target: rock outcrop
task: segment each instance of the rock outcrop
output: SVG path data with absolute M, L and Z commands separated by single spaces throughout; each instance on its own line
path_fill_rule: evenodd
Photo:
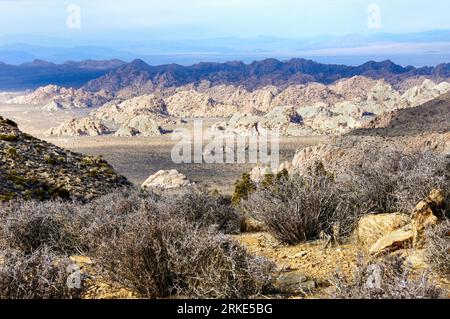
M 22 104 L 39 105 L 43 106 L 43 109 L 49 111 L 55 111 L 61 109 L 68 109 L 83 108 L 98 107 L 109 101 L 111 98 L 106 92 L 102 91 L 95 93 L 85 91 L 81 89 L 67 88 L 54 85 L 47 85 L 49 86 L 42 87 L 27 95 L 16 97 L 6 102 L 9 104 Z
M 185 175 L 180 173 L 176 170 L 161 170 L 156 173 L 152 175 L 143 183 L 141 187 L 144 188 L 169 189 L 178 188 L 192 185 Z
M 379 255 L 393 252 L 404 249 L 422 249 L 426 241 L 426 230 L 437 225 L 444 217 L 440 213 L 445 205 L 445 194 L 443 190 L 435 189 L 430 192 L 428 197 L 418 203 L 411 215 L 399 214 L 391 214 L 369 215 L 363 217 L 358 221 L 357 231 L 358 239 L 361 244 L 368 248 L 368 252 L 373 255 Z
M 90 114 L 95 118 L 105 121 L 110 121 L 120 125 L 125 124 L 137 116 L 143 115 L 151 117 L 161 126 L 167 124 L 176 124 L 170 117 L 183 117 L 232 118 L 228 121 L 215 124 L 211 129 L 241 135 L 269 134 L 277 130 L 280 135 L 297 136 L 314 134 L 325 135 L 346 134 L 353 130 L 378 127 L 395 118 L 398 113 L 450 91 L 450 84 L 445 82 L 438 84 L 425 79 L 422 84 L 412 87 L 402 94 L 391 85 L 383 80 L 375 80 L 358 76 L 338 81 L 330 85 L 315 83 L 289 86 L 283 89 L 273 86 L 266 86 L 254 91 L 250 91 L 242 87 L 227 85 L 211 86 L 210 82 L 203 81 L 198 85 L 188 85 L 176 88 L 163 89 L 153 94 L 146 94 L 131 98 L 111 100 L 111 96 L 103 92 L 92 93 L 81 90 L 66 89 L 53 86 L 42 88 L 23 98 L 19 103 L 42 103 L 48 100 L 45 109 L 54 110 L 62 108 L 70 108 L 104 106 Z
M 376 214 L 363 216 L 358 222 L 357 231 L 358 240 L 365 246 L 369 247 L 376 243 L 379 239 L 395 230 L 407 225 L 411 221 L 411 217 L 406 214 Z
M 100 158 L 86 156 L 68 151 L 46 142 L 33 137 L 20 131 L 15 123 L 0 117 L 0 155 L 2 164 L 0 168 L 0 200 L 5 201 L 16 198 L 44 200 L 54 198 L 88 200 L 114 191 L 119 189 L 132 187 L 126 178 L 118 175 L 106 161 Z
M 163 131 L 164 132 L 157 122 L 150 116 L 146 115 L 140 115 L 131 119 L 119 128 L 119 129 L 115 134 L 115 136 L 122 137 L 143 136 L 141 137 L 157 136 L 162 135 Z
M 105 121 L 110 121 L 119 124 L 124 124 L 138 116 L 148 116 L 161 123 L 166 124 L 173 124 L 175 121 L 170 120 L 166 105 L 163 99 L 153 94 L 149 95 L 145 95 L 119 102 L 114 102 L 108 103 L 99 109 L 91 113 L 92 117 Z
M 46 135 L 53 136 L 67 136 L 71 137 L 86 136 L 97 136 L 111 133 L 111 130 L 106 126 L 99 120 L 87 117 L 87 118 L 76 119 L 72 119 L 67 121 L 56 127 L 52 128 L 47 131 Z
M 403 249 L 411 248 L 412 246 L 413 232 L 409 224 L 401 228 L 395 230 L 386 234 L 377 240 L 374 244 L 370 246 L 369 251 L 370 255 L 379 255 L 394 252 Z
M 237 113 L 227 122 L 217 123 L 211 127 L 211 132 L 221 133 L 225 135 L 230 135 L 234 134 L 244 136 L 264 135 L 265 136 L 273 135 L 294 136 L 299 136 L 311 134 L 313 132 L 304 126 L 301 118 L 293 107 L 277 107 L 265 115 L 261 116 L 248 114 L 243 114 Z

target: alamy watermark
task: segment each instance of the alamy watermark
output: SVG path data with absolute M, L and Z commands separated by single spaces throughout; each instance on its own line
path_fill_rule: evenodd
M 174 163 L 179 164 L 193 163 L 198 164 L 206 163 L 211 164 L 242 164 L 246 163 L 270 165 L 274 169 L 278 168 L 279 164 L 279 134 L 272 132 L 264 135 L 259 134 L 243 136 L 239 134 L 234 134 L 208 131 L 203 132 L 203 120 L 195 120 L 192 131 L 185 128 L 176 128 L 172 134 L 172 140 L 179 142 L 171 150 L 171 158 Z
M 66 22 L 66 25 L 68 29 L 81 29 L 81 8 L 79 5 L 75 4 L 69 4 L 66 9 L 66 13 L 68 14 Z
M 377 4 L 370 4 L 367 8 L 368 17 L 367 18 L 367 26 L 369 29 L 373 29 L 377 30 L 382 28 L 382 22 L 381 7 Z

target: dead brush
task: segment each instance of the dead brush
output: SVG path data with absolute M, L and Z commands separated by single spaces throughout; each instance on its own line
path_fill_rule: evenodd
M 168 297 L 176 294 L 183 296 L 203 298 L 243 298 L 261 293 L 269 286 L 272 264 L 263 259 L 251 256 L 241 247 L 225 237 L 205 228 L 201 228 L 184 220 L 156 212 L 151 214 L 141 212 L 131 216 L 124 228 L 112 238 L 108 239 L 98 251 L 97 258 L 110 278 L 140 293 L 143 297 L 150 298 Z
M 84 290 L 84 286 L 70 288 L 67 284 L 67 279 L 69 275 L 68 269 L 73 263 L 66 257 L 55 254 L 47 247 L 41 247 L 30 254 L 26 254 L 20 251 L 7 249 L 0 251 L 0 258 L 2 261 L 0 264 L 0 299 L 65 299 L 80 298 Z
M 446 219 L 438 225 L 434 227 L 427 229 L 426 233 L 425 252 L 428 262 L 433 270 L 437 271 L 437 272 L 446 276 L 450 276 L 450 220 Z
M 192 187 L 183 191 L 182 193 L 177 195 L 164 197 L 159 202 L 159 211 L 184 219 L 201 227 L 206 227 L 215 226 L 221 232 L 228 234 L 234 234 L 239 232 L 242 221 L 242 216 L 231 204 L 231 199 L 219 194 L 215 195 L 211 194 L 207 189 L 203 188 Z
M 353 166 L 348 173 L 349 177 L 349 183 L 353 189 L 361 204 L 359 209 L 362 213 L 375 212 L 379 213 L 402 212 L 407 213 L 411 212 L 419 201 L 428 196 L 429 192 L 433 189 L 441 189 L 446 190 L 450 195 L 450 158 L 434 154 L 430 152 L 418 152 L 407 154 L 397 151 L 385 151 L 380 153 L 377 157 L 369 159 L 356 166 Z
M 333 228 L 339 227 L 340 235 L 343 236 L 349 233 L 357 219 L 357 214 L 352 208 L 351 196 L 338 186 L 330 177 L 318 173 L 305 176 L 295 175 L 287 179 L 283 179 L 269 187 L 261 187 L 251 194 L 248 200 L 242 202 L 243 209 L 265 224 L 271 234 L 284 243 L 293 245 L 305 241 L 318 239 L 322 233 L 333 234 Z
M 354 272 L 352 278 L 346 278 L 342 273 L 338 272 L 329 280 L 333 288 L 333 298 L 338 299 L 434 299 L 445 298 L 445 292 L 432 283 L 430 279 L 429 273 L 425 272 L 418 274 L 414 274 L 409 266 L 405 263 L 405 259 L 399 256 L 388 256 L 383 259 L 365 261 L 361 258 L 359 259 Z

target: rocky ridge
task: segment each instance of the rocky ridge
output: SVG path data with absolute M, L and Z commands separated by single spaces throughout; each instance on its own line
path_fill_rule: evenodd
M 132 186 L 125 177 L 119 176 L 107 162 L 100 158 L 90 157 L 68 151 L 46 142 L 33 137 L 20 131 L 14 122 L 0 117 L 0 155 L 2 164 L 0 168 L 0 200 L 5 201 L 17 198 L 44 200 L 54 198 L 88 200 L 114 191 L 118 189 Z
M 281 135 L 336 134 L 344 134 L 358 128 L 365 127 L 379 115 L 420 105 L 450 91 L 450 83 L 442 82 L 438 84 L 426 79 L 421 84 L 411 87 L 402 93 L 384 80 L 375 80 L 359 76 L 347 79 L 340 80 L 328 86 L 320 83 L 311 83 L 304 85 L 296 85 L 281 89 L 274 86 L 269 86 L 253 91 L 230 85 L 211 86 L 211 83 L 204 81 L 197 86 L 189 85 L 152 94 L 146 94 L 123 100 L 117 99 L 104 103 L 102 107 L 92 112 L 91 117 L 103 121 L 123 125 L 138 116 L 144 115 L 150 117 L 161 127 L 168 124 L 176 124 L 170 117 L 178 118 L 183 117 L 231 118 L 226 122 L 217 123 L 211 130 L 223 130 L 248 135 L 247 129 L 242 129 L 241 125 L 268 127 L 272 130 L 279 130 Z M 94 101 L 85 101 L 82 91 L 78 90 L 59 94 L 63 96 L 75 94 L 73 98 L 54 98 L 47 108 L 59 107 L 57 99 L 71 100 L 68 105 L 96 105 L 109 99 L 106 94 L 95 97 Z M 15 102 L 34 102 L 48 99 L 52 92 L 61 92 L 60 88 L 53 87 L 46 90 L 37 91 L 25 97 L 19 98 Z M 279 116 L 280 112 L 290 112 L 293 107 L 296 113 L 292 116 L 299 119 L 294 121 L 295 126 L 291 125 L 291 117 L 284 117 L 285 121 Z M 285 129 L 290 125 L 293 129 Z M 83 92 L 88 95 L 93 93 Z
M 110 100 L 110 97 L 104 91 L 95 93 L 88 92 L 81 89 L 67 88 L 55 85 L 47 85 L 49 86 L 42 87 L 27 95 L 16 97 L 7 101 L 6 104 L 19 104 L 40 105 L 44 105 L 42 109 L 49 111 L 55 111 L 61 109 L 90 108 L 88 107 L 99 107 Z

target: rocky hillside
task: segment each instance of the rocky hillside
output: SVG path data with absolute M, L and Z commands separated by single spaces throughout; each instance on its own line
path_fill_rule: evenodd
M 272 96 L 268 99 L 252 99 L 242 91 L 238 92 L 244 101 L 253 101 L 246 105 L 235 108 L 232 119 L 227 122 L 215 124 L 212 128 L 215 131 L 233 132 L 238 134 L 251 135 L 256 132 L 265 134 L 264 123 L 270 122 L 271 131 L 277 130 L 283 135 L 299 136 L 313 134 L 344 134 L 356 129 L 370 125 L 371 121 L 377 121 L 376 116 L 384 117 L 389 112 L 409 112 L 400 110 L 414 107 L 450 91 L 450 84 L 446 82 L 436 84 L 429 80 L 425 80 L 419 85 L 412 87 L 402 94 L 383 80 L 372 80 L 362 77 L 356 77 L 339 81 L 333 85 L 311 84 L 304 86 L 291 86 L 278 93 L 271 91 Z M 280 109 L 290 112 L 294 109 L 294 116 L 286 117 L 280 117 L 276 115 Z M 445 125 L 446 116 L 435 120 Z M 230 107 L 221 109 L 229 111 Z M 231 97 L 227 102 L 232 103 Z M 293 129 L 286 129 L 289 125 Z M 421 109 L 427 109 L 426 105 Z M 291 118 L 297 118 L 293 122 Z M 446 114 L 444 109 L 442 115 Z
M 450 163 L 450 94 L 446 94 L 417 107 L 401 109 L 380 115 L 360 129 L 354 130 L 342 136 L 330 137 L 328 141 L 319 145 L 305 148 L 297 151 L 292 161 L 281 164 L 276 172 L 286 169 L 290 172 L 303 172 L 312 168 L 320 162 L 325 170 L 335 172 L 339 175 L 344 176 L 348 173 L 349 168 L 362 163 L 372 163 L 383 158 L 386 154 L 424 152 L 430 152 L 447 158 Z M 264 166 L 257 166 L 252 172 L 252 177 L 256 182 L 271 170 Z
M 391 136 L 414 135 L 427 132 L 442 133 L 446 133 L 450 132 L 450 94 L 448 93 L 417 107 L 412 108 L 396 110 L 382 114 L 378 116 L 362 128 L 354 131 L 351 135 L 380 135 Z
M 0 200 L 5 201 L 15 198 L 32 198 L 43 200 L 55 198 L 87 200 L 110 192 L 116 189 L 131 186 L 125 177 L 117 175 L 111 166 L 104 159 L 84 156 L 76 153 L 70 152 L 21 132 L 14 122 L 0 117 L 0 156 L 1 160 L 0 173 Z
M 67 121 L 56 127 L 49 129 L 46 133 L 46 135 L 53 136 L 71 136 L 75 137 L 80 136 L 97 136 L 106 134 L 110 133 L 110 129 L 103 124 L 100 120 L 89 118 L 82 118 L 78 119 L 71 119 Z

